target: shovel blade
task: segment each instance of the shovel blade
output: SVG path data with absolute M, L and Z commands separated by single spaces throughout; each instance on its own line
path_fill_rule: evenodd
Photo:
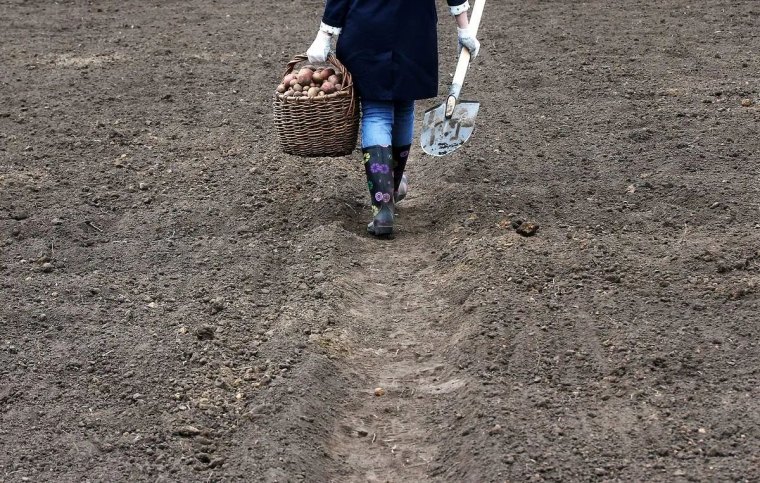
M 443 156 L 451 153 L 463 145 L 470 137 L 474 129 L 474 121 L 479 109 L 479 102 L 471 101 L 461 101 L 455 106 L 452 116 L 447 119 L 445 115 L 446 103 L 430 109 L 424 113 L 423 124 L 420 139 L 422 149 L 427 154 L 435 156 Z

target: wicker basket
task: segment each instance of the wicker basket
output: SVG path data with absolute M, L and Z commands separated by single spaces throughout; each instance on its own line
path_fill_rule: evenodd
M 296 97 L 275 93 L 273 105 L 274 115 L 274 123 L 283 151 L 290 154 L 309 157 L 326 156 L 341 156 L 349 154 L 355 149 L 359 130 L 359 111 L 357 99 L 350 72 L 331 54 L 327 60 L 343 78 L 343 86 L 340 91 L 319 97 L 302 96 Z M 296 65 L 309 59 L 304 55 L 297 55 L 288 64 L 284 76 L 292 73 Z

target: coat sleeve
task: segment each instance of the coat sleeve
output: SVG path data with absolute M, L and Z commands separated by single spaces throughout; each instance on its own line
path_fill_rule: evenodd
M 456 0 L 447 0 L 447 3 L 450 9 L 451 15 L 458 15 L 469 10 L 470 6 L 468 1 Z
M 326 0 L 325 5 L 325 9 L 322 21 L 323 24 L 337 28 L 341 28 L 344 26 L 346 17 L 349 7 L 350 0 Z

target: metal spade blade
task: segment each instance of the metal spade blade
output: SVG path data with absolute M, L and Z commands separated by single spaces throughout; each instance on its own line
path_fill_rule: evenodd
M 430 109 L 424 113 L 423 124 L 420 139 L 422 149 L 427 154 L 435 156 L 444 156 L 461 147 L 470 137 L 474 129 L 474 122 L 481 103 L 473 101 L 460 101 L 455 106 L 451 117 L 446 118 L 446 103 Z

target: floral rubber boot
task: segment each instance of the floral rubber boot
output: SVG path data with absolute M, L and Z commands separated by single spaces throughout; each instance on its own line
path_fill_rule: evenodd
M 390 146 L 370 146 L 362 149 L 368 188 L 370 193 L 373 215 L 373 219 L 368 226 L 368 232 L 375 235 L 389 235 L 393 233 L 394 217 L 394 179 L 392 151 Z
M 410 144 L 405 146 L 395 146 L 392 148 L 394 172 L 394 202 L 398 203 L 405 198 L 408 190 L 408 181 L 407 177 L 404 173 L 411 146 Z

